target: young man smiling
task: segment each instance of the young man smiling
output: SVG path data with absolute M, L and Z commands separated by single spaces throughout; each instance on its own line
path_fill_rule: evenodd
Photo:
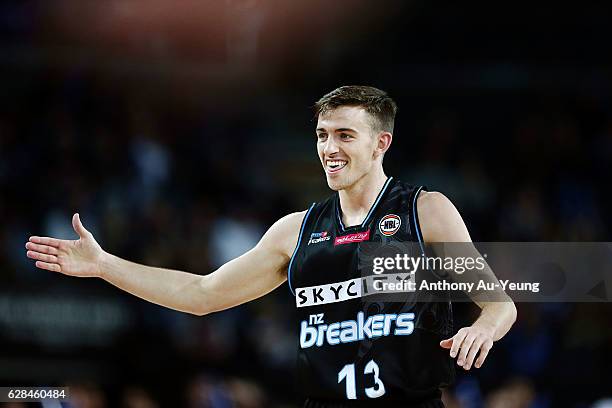
M 263 296 L 288 280 L 298 308 L 300 335 L 298 354 L 299 383 L 306 398 L 305 406 L 345 406 L 399 403 L 403 406 L 442 406 L 439 389 L 453 381 L 452 358 L 465 370 L 482 365 L 494 342 L 506 334 L 516 318 L 516 310 L 512 302 L 480 303 L 481 315 L 471 326 L 462 328 L 453 335 L 450 305 L 443 303 L 366 302 L 354 281 L 360 277 L 356 260 L 360 245 L 369 242 L 470 242 L 470 236 L 460 214 L 444 195 L 408 185 L 385 175 L 382 163 L 384 154 L 391 146 L 396 105 L 382 90 L 366 86 L 343 86 L 317 101 L 317 150 L 329 187 L 337 193 L 325 201 L 314 204 L 306 211 L 289 214 L 272 225 L 254 248 L 205 276 L 133 263 L 105 252 L 75 214 L 71 222 L 80 239 L 72 241 L 33 236 L 26 245 L 28 257 L 35 259 L 38 268 L 80 277 L 99 277 L 123 290 L 157 304 L 181 311 L 202 315 L 229 308 Z M 333 301 L 327 298 L 323 290 L 335 290 Z M 425 315 L 434 316 L 434 320 L 421 318 Z

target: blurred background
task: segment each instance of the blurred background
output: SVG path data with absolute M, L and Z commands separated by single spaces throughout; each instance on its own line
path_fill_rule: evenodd
M 98 280 L 71 278 L 36 269 L 25 256 L 24 243 L 31 234 L 75 238 L 69 219 L 76 210 L 105 250 L 133 261 L 205 274 L 253 246 L 272 221 L 330 195 L 316 153 L 311 106 L 320 96 L 343 84 L 368 84 L 386 90 L 399 104 L 394 143 L 384 162 L 389 175 L 445 193 L 460 210 L 475 241 L 611 241 L 612 86 L 611 15 L 606 5 L 450 4 L 432 1 L 374 1 L 188 0 L 180 1 L 92 0 L 20 1 L 0 2 L 0 385 L 70 385 L 73 407 L 299 407 L 293 372 L 298 333 L 292 319 L 293 301 L 286 285 L 258 301 L 214 315 L 195 317 L 148 304 Z M 483 369 L 460 374 L 445 396 L 448 407 L 610 407 L 612 395 L 612 329 L 610 304 L 531 304 L 519 304 L 519 319 L 509 335 L 496 344 Z M 456 326 L 471 324 L 478 312 L 472 305 L 457 306 Z

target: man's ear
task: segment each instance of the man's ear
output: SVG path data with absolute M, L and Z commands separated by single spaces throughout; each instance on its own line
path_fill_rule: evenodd
M 377 137 L 377 141 L 376 152 L 377 155 L 384 155 L 389 148 L 392 142 L 393 137 L 391 133 L 386 131 L 384 132 L 380 132 Z

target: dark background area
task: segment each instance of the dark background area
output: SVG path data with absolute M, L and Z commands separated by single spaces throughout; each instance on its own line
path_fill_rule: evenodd
M 65 1 L 0 2 L 0 385 L 70 385 L 76 407 L 228 407 L 291 406 L 299 404 L 292 378 L 297 334 L 291 317 L 293 301 L 286 285 L 258 301 L 206 317 L 190 316 L 151 305 L 97 280 L 70 278 L 35 269 L 22 247 L 31 234 L 74 238 L 69 218 L 76 210 L 105 250 L 133 261 L 205 274 L 254 245 L 269 225 L 288 212 L 300 211 L 330 194 L 316 155 L 311 106 L 320 96 L 343 84 L 368 84 L 386 90 L 400 105 L 392 147 L 385 159 L 386 174 L 445 193 L 461 212 L 475 241 L 609 241 L 612 228 L 610 182 L 612 155 L 612 91 L 611 14 L 605 5 L 448 4 L 428 1 L 300 1 L 260 0 L 194 1 Z M 612 394 L 610 303 L 540 304 L 518 304 L 519 319 L 509 335 L 496 344 L 484 368 L 460 375 L 445 397 L 449 407 L 589 407 Z M 474 308 L 459 304 L 456 325 L 470 324 L 477 314 Z

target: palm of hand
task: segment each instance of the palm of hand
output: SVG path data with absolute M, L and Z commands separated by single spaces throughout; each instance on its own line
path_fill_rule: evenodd
M 65 241 L 61 243 L 58 249 L 58 263 L 61 269 L 60 272 L 70 275 L 83 277 L 98 276 L 99 272 L 98 259 L 99 257 L 98 252 L 102 250 L 94 239 L 83 238 L 73 241 Z
M 80 221 L 78 214 L 75 214 L 72 221 L 73 227 L 79 236 L 79 240 L 61 240 L 49 237 L 42 237 L 32 236 L 26 244 L 27 252 L 27 256 L 32 259 L 36 260 L 36 267 L 73 276 L 84 277 L 89 277 L 100 276 L 100 270 L 99 263 L 103 250 L 95 240 L 92 234 L 84 228 Z

